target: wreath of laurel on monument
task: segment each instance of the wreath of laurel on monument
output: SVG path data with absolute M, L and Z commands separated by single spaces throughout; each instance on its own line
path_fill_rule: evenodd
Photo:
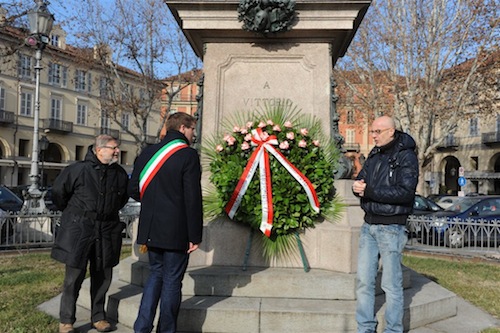
M 252 31 L 263 33 L 270 33 L 282 32 L 290 30 L 296 18 L 295 11 L 295 0 L 241 0 L 238 9 L 238 20 L 243 23 L 243 30 Z
M 262 234 L 263 254 L 266 259 L 289 257 L 296 254 L 298 249 L 303 256 L 299 234 L 325 219 L 336 220 L 342 205 L 336 201 L 333 175 L 340 154 L 336 146 L 321 132 L 321 122 L 312 116 L 301 115 L 300 110 L 283 100 L 273 106 L 267 106 L 249 113 L 237 113 L 233 118 L 222 122 L 225 129 L 223 137 L 215 136 L 205 141 L 203 145 L 205 167 L 209 166 L 211 187 L 205 190 L 204 204 L 207 217 L 212 218 L 226 214 L 235 222 L 249 225 L 252 230 L 258 230 Z

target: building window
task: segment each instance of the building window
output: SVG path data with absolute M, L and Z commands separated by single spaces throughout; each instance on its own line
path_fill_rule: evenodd
M 477 136 L 479 135 L 478 120 L 477 118 L 471 118 L 470 121 L 469 132 L 470 136 Z
M 75 90 L 78 91 L 85 91 L 88 89 L 90 89 L 90 87 L 87 81 L 87 72 L 80 70 L 76 70 L 75 73 Z M 90 73 L 89 76 L 90 78 Z
M 77 106 L 77 115 L 76 124 L 79 125 L 86 125 L 87 115 L 87 105 L 82 103 L 78 103 Z
M 101 128 L 104 129 L 109 129 L 110 127 L 110 119 L 105 110 L 102 110 L 101 115 Z
M 75 160 L 79 161 L 83 160 L 84 156 L 84 147 L 82 146 L 76 145 L 75 148 Z
M 49 84 L 62 87 L 66 87 L 67 85 L 67 67 L 63 66 L 59 64 L 51 63 L 49 63 L 49 67 L 48 82 Z
M 105 77 L 101 77 L 99 81 L 99 89 L 100 97 L 105 98 L 109 98 L 112 96 L 113 86 L 113 81 Z
M 353 110 L 349 110 L 347 113 L 347 123 L 350 124 L 354 124 L 355 122 L 354 112 Z
M 33 112 L 33 93 L 28 91 L 22 91 L 21 94 L 20 111 L 20 115 L 27 116 L 32 116 Z
M 22 54 L 20 56 L 18 70 L 18 76 L 21 78 L 32 78 L 32 57 Z
M 347 129 L 346 132 L 346 143 L 355 143 L 355 130 L 353 129 Z
M 57 35 L 51 35 L 51 39 L 50 43 L 52 46 L 59 47 L 59 36 Z
M 496 132 L 499 133 L 500 133 L 500 115 L 497 115 L 496 120 Z
M 478 158 L 477 156 L 472 156 L 471 159 L 471 168 L 474 170 L 478 170 L 479 167 Z
M 0 88 L 0 111 L 4 111 L 5 109 L 5 88 L 1 87 Z
M 61 120 L 62 118 L 62 98 L 58 97 L 52 97 L 51 100 L 50 119 L 57 120 Z
M 28 157 L 29 148 L 28 150 L 28 148 L 29 140 L 19 139 L 19 156 L 24 157 Z
M 121 164 L 127 164 L 127 151 L 120 151 L 121 155 L 120 158 Z
M 127 112 L 123 112 L 121 116 L 121 121 L 123 128 L 128 130 L 129 129 L 130 119 L 130 114 Z

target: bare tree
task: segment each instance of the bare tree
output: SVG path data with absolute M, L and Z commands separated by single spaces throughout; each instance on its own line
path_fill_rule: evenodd
M 122 130 L 133 136 L 138 144 L 138 150 L 145 146 L 152 138 L 158 139 L 174 98 L 185 86 L 197 81 L 186 80 L 174 82 L 181 74 L 197 68 L 200 64 L 182 33 L 173 19 L 166 5 L 160 0 L 115 0 L 111 8 L 93 0 L 85 0 L 76 5 L 81 9 L 77 25 L 79 33 L 78 39 L 82 47 L 92 48 L 94 56 L 92 61 L 96 61 L 104 75 L 98 83 L 100 88 L 100 101 L 103 115 L 108 117 L 120 126 Z M 125 114 L 130 115 L 133 128 L 129 127 L 124 119 Z M 150 130 L 154 121 L 158 124 L 154 133 L 148 133 L 148 121 Z M 167 103 L 161 103 L 162 93 Z M 135 82 L 135 90 L 130 82 Z
M 338 72 L 339 82 L 345 83 L 363 103 L 363 111 L 370 117 L 385 113 L 393 114 L 402 129 L 414 137 L 418 147 L 418 155 L 422 172 L 432 159 L 437 147 L 445 140 L 446 136 L 454 133 L 460 120 L 471 115 L 466 113 L 467 101 L 473 88 L 480 80 L 480 70 L 491 53 L 498 49 L 500 14 L 497 0 L 374 0 L 346 56 L 338 64 Z M 385 103 L 387 94 L 394 95 L 394 102 L 390 107 Z M 495 112 L 486 105 L 483 105 L 477 112 Z M 454 89 L 449 88 L 452 80 Z

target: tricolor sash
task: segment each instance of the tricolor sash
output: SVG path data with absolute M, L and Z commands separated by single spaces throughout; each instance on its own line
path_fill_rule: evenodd
M 144 193 L 151 181 L 165 162 L 176 152 L 180 150 L 188 147 L 184 140 L 176 139 L 171 141 L 158 150 L 147 163 L 143 169 L 140 174 L 139 181 L 139 185 L 140 197 L 143 197 Z

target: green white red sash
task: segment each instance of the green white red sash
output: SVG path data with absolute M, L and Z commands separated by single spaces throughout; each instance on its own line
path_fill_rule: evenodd
M 142 197 L 146 189 L 156 174 L 165 162 L 176 152 L 184 148 L 188 147 L 184 140 L 178 139 L 171 141 L 158 150 L 148 162 L 140 173 L 139 182 L 140 197 Z
M 279 145 L 276 136 L 272 135 L 268 137 L 262 135 L 263 133 L 261 128 L 252 130 L 252 145 L 257 146 L 250 158 L 228 203 L 224 209 L 230 218 L 233 218 L 249 185 L 258 165 L 259 167 L 259 173 L 262 207 L 262 217 L 260 229 L 267 237 L 271 236 L 273 217 L 272 192 L 271 174 L 269 160 L 269 152 L 277 159 L 298 182 L 305 190 L 310 203 L 314 211 L 318 213 L 320 204 L 313 186 L 309 179 L 302 174 L 284 155 L 272 145 Z

